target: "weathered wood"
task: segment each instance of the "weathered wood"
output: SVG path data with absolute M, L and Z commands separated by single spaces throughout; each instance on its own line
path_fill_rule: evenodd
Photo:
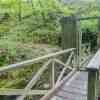
M 100 19 L 98 19 L 98 32 L 97 37 L 98 35 L 97 42 L 97 46 L 99 50 L 100 46 Z
M 67 67 L 70 63 L 73 56 L 74 52 L 72 52 L 69 57 L 65 65 L 67 66 L 64 66 L 64 67 L 60 74 L 56 83 L 56 85 L 59 84 L 59 83 L 61 80 L 65 72 L 68 67 Z
M 92 59 L 89 64 L 88 64 L 86 68 L 87 68 L 88 72 L 88 100 L 96 100 L 96 81 L 98 77 L 97 74 L 98 76 L 98 72 L 100 65 L 100 51 L 99 49 Z
M 86 68 L 89 70 L 94 70 L 92 71 L 99 70 L 100 64 L 100 48 L 94 56 L 89 63 Z
M 81 17 L 76 19 L 77 21 L 88 20 L 96 20 L 100 19 L 100 16 L 96 16 L 92 17 Z
M 57 59 L 54 59 L 55 62 L 61 65 L 66 67 L 71 70 L 73 69 L 71 66 L 67 65 L 61 61 Z
M 77 37 L 77 33 L 78 35 L 77 30 L 77 23 L 75 19 L 75 17 L 71 16 L 67 17 L 63 17 L 60 22 L 61 22 L 62 30 L 62 36 L 61 34 L 62 38 L 62 46 L 64 49 L 73 48 L 77 48 L 77 43 L 76 43 L 78 38 Z
M 44 96 L 42 96 L 44 97 L 39 100 L 49 100 L 54 96 L 57 91 L 59 91 L 59 90 L 63 84 L 67 81 L 76 73 L 76 69 L 73 69 L 64 79 L 59 82 L 59 84 L 58 84 L 52 89 Z
M 66 100 L 87 100 L 87 87 L 88 73 L 86 72 L 79 72 L 79 71 L 75 73 L 72 78 L 61 87 L 60 92 L 59 90 L 56 94 L 56 97 L 61 97 L 62 99 L 63 100 L 63 99 Z
M 97 96 L 99 96 L 100 98 L 100 80 L 97 80 L 96 83 L 96 92 Z
M 72 48 L 76 48 L 76 62 L 77 64 L 75 65 L 78 65 L 79 60 L 78 62 L 79 50 L 79 42 L 80 44 L 79 39 L 79 34 L 77 24 L 78 26 L 76 19 L 76 17 L 74 16 L 69 16 L 67 17 L 63 17 L 60 22 L 61 22 L 62 30 L 62 36 L 61 34 L 62 42 L 62 48 L 65 49 Z M 66 61 L 66 59 L 68 56 L 69 55 L 64 55 L 63 60 Z
M 97 75 L 96 71 L 89 71 L 88 74 L 88 100 L 96 100 L 96 79 L 97 79 L 96 75 Z
M 63 54 L 68 53 L 74 50 L 75 50 L 75 48 L 71 48 L 71 49 L 62 50 L 58 52 L 53 53 L 43 56 L 29 60 L 18 63 L 6 66 L 0 68 L 0 73 L 5 72 L 16 69 L 20 68 L 29 67 L 28 65 L 30 65 L 38 62 L 46 59 L 58 56 Z
M 40 68 L 40 69 L 35 76 L 33 76 L 32 80 L 29 82 L 25 88 L 25 91 L 27 91 L 31 89 L 36 83 L 39 79 L 40 77 L 43 73 L 48 67 L 47 66 L 53 61 L 51 60 L 50 60 L 44 64 L 43 67 Z M 27 96 L 25 95 L 21 95 L 23 96 L 19 96 L 17 100 L 22 100 Z
M 27 95 L 25 96 L 34 95 L 44 95 L 50 90 L 27 90 L 27 91 L 24 89 L 0 89 L 0 95 L 10 96 L 13 95 L 15 96 L 16 94 L 16 96 L 21 95 Z
M 45 96 L 41 99 L 39 100 L 87 100 L 87 88 L 88 76 L 88 72 L 83 72 L 77 71 L 79 72 L 75 72 L 72 76 L 73 77 L 71 77 L 63 83 L 60 87 L 61 88 L 57 88 L 59 89 L 55 91 L 52 90 L 50 94 L 50 91 L 47 96 Z
M 86 65 L 88 64 L 92 57 L 92 55 L 90 55 L 87 57 L 82 61 L 81 60 L 80 67 L 81 68 L 85 68 L 86 70 Z

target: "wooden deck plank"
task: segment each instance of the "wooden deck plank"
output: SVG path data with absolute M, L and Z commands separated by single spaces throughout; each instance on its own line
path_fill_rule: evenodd
M 82 88 L 78 88 L 70 86 L 71 87 L 65 87 L 62 89 L 61 90 L 61 91 L 73 93 L 80 94 L 86 94 L 86 89 L 85 89 L 81 87 Z
M 70 79 L 70 84 L 66 84 L 69 82 L 66 82 L 56 94 L 56 99 L 54 100 L 65 100 L 63 99 L 68 100 L 87 100 L 87 88 L 88 76 L 88 72 L 78 72 L 74 75 L 73 76 L 71 80 Z

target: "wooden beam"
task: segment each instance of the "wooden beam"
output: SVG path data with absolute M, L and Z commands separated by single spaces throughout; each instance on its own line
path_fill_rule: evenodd
M 73 56 L 74 52 L 72 52 L 69 57 L 65 65 L 67 66 L 64 66 L 64 67 L 61 72 L 57 80 L 56 85 L 59 84 L 59 83 L 61 80 L 64 74 L 68 67 L 67 67 L 70 63 Z
M 20 95 L 27 95 L 25 96 L 32 95 L 44 95 L 50 90 L 27 90 L 27 91 L 24 89 L 0 89 L 0 95 L 4 95 L 8 96 L 15 95 L 19 96 Z
M 13 64 L 6 66 L 1 67 L 0 69 L 0 73 L 5 72 L 16 69 L 20 68 L 29 67 L 28 65 L 33 65 L 31 64 L 37 63 L 42 60 L 43 60 L 54 57 L 67 53 L 71 52 L 71 51 L 75 50 L 75 48 L 71 48 L 71 49 L 62 50 L 58 52 L 53 53 L 43 56 L 29 60 L 24 61 L 19 63 Z
M 42 66 L 38 72 L 37 72 L 35 76 L 33 76 L 33 77 L 30 81 L 25 88 L 25 91 L 27 91 L 31 89 L 36 83 L 39 79 L 43 73 L 48 67 L 47 66 L 53 61 L 51 60 L 50 60 L 44 64 L 43 67 Z M 23 100 L 26 96 L 27 95 L 23 95 L 19 96 L 17 100 Z

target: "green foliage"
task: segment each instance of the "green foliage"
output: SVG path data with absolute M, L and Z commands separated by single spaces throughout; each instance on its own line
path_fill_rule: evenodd
M 76 2 L 69 4 L 63 4 L 63 2 L 59 2 L 59 0 L 1 0 L 0 3 L 0 66 L 6 65 L 28 59 L 33 58 L 46 53 L 46 49 L 45 51 L 44 48 L 48 48 L 47 46 L 39 49 L 40 46 L 38 46 L 37 50 L 33 45 L 39 44 L 58 45 L 59 41 L 60 32 L 60 25 L 59 21 L 62 16 L 76 15 L 81 17 L 88 16 L 95 16 L 100 15 L 100 10 L 99 3 L 96 2 L 96 0 L 92 1 L 92 2 L 85 0 L 84 3 L 80 3 L 79 0 L 76 1 L 74 0 Z M 0 87 L 17 87 L 19 88 L 27 83 L 25 80 L 21 79 L 20 78 L 20 77 L 25 76 L 32 74 L 32 68 L 29 68 L 31 69 L 21 71 L 17 71 L 14 73 L 8 73 L 5 78 L 1 82 L 2 78 L 0 81 Z M 93 20 L 95 21 L 85 21 L 80 23 L 82 29 L 88 28 L 92 30 L 92 31 L 96 30 L 97 21 Z M 12 77 L 14 80 L 9 82 L 7 81 L 12 80 Z M 38 65 L 36 66 L 35 64 L 35 66 L 38 70 Z M 13 83 L 16 83 L 16 85 L 13 85 Z M 70 0 L 69 1 L 67 0 L 67 2 L 70 2 Z M 51 46 L 49 49 L 52 48 Z

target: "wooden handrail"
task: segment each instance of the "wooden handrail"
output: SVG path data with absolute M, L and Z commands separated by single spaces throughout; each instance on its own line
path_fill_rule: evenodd
M 15 95 L 13 96 L 17 95 L 15 96 L 24 95 L 28 96 L 31 95 L 44 95 L 48 92 L 50 91 L 48 90 L 27 90 L 27 91 L 24 89 L 0 89 L 0 95 L 1 95 L 5 96 L 4 95 L 8 96 Z
M 67 53 L 71 52 L 72 51 L 77 50 L 75 48 L 71 48 L 71 49 L 62 50 L 58 52 L 53 53 L 43 56 L 33 59 L 24 61 L 19 63 L 13 64 L 6 66 L 0 68 L 0 73 L 10 71 L 8 70 L 13 70 L 14 69 L 27 67 L 27 66 L 38 62 L 42 60 L 43 60 L 54 57 Z
M 66 63 L 64 68 L 62 70 L 57 80 L 56 85 L 59 84 L 59 83 L 63 77 L 63 76 L 65 72 L 68 67 L 67 67 L 71 61 L 72 58 L 74 54 L 74 52 L 72 52 L 69 57 Z

